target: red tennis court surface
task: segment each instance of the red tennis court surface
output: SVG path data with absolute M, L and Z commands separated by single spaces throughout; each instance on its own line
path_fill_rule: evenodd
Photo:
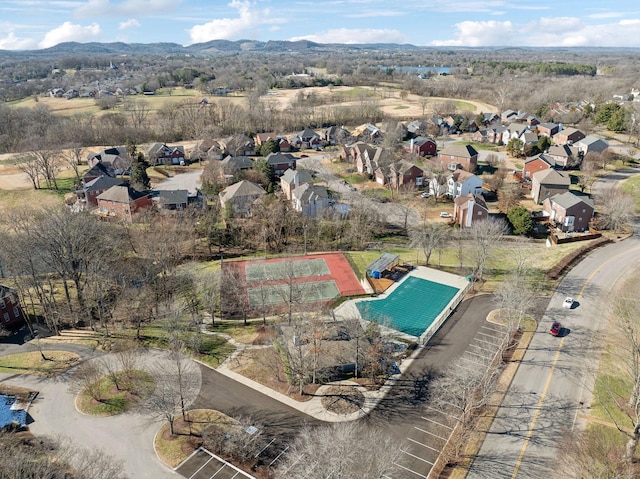
M 248 287 L 251 287 L 255 281 L 247 281 L 245 271 L 247 265 L 272 264 L 303 261 L 301 262 L 316 261 L 320 259 L 324 260 L 330 273 L 325 275 L 299 276 L 295 279 L 300 282 L 334 280 L 339 291 L 342 296 L 349 296 L 365 294 L 365 291 L 346 258 L 343 253 L 324 253 L 322 254 L 310 254 L 302 256 L 275 258 L 260 260 L 236 261 L 224 264 L 227 266 L 231 266 L 238 269 L 236 271 L 241 274 Z M 275 280 L 270 280 L 269 284 L 282 284 L 287 281 Z

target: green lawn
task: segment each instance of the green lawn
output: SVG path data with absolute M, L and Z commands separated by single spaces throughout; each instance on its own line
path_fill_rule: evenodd
M 636 175 L 622 182 L 621 186 L 624 191 L 630 194 L 634 197 L 636 207 L 636 211 L 640 211 L 640 175 Z
M 152 375 L 142 370 L 134 370 L 130 371 L 121 371 L 117 373 L 119 389 L 111 376 L 106 376 L 99 380 L 99 401 L 89 396 L 86 391 L 82 391 L 77 398 L 76 405 L 80 411 L 88 415 L 103 416 L 107 416 L 119 414 L 129 410 L 135 405 L 149 397 L 154 388 L 155 382 Z

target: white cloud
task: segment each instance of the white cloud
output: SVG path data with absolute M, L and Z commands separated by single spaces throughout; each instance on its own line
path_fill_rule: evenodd
M 141 26 L 140 22 L 136 19 L 130 19 L 128 20 L 120 23 L 118 28 L 121 30 L 129 28 L 137 27 Z
M 640 37 L 637 33 L 640 19 L 631 19 L 609 24 L 585 24 L 581 19 L 570 17 L 560 17 L 554 18 L 544 17 L 535 21 L 524 24 L 515 24 L 510 21 L 499 22 L 493 21 L 463 21 L 455 25 L 456 31 L 453 39 L 445 40 L 437 40 L 430 43 L 434 46 L 469 46 L 473 47 L 488 46 L 507 46 L 511 45 L 541 47 L 640 47 Z
M 503 45 L 522 44 L 520 43 L 511 43 L 515 33 L 514 26 L 511 21 L 463 21 L 455 25 L 457 32 L 454 39 L 450 40 L 437 40 L 431 43 L 435 46 L 468 46 L 472 47 L 485 46 L 498 46 Z
M 39 44 L 39 48 L 47 48 L 63 42 L 75 41 L 80 42 L 96 41 L 101 32 L 100 26 L 96 23 L 86 26 L 71 23 L 67 21 L 47 33 L 43 39 Z
M 3 38 L 0 38 L 0 49 L 5 50 L 23 50 L 32 49 L 36 47 L 36 42 L 32 39 L 27 38 L 23 39 L 19 38 L 15 36 L 14 32 L 9 32 L 7 36 Z
M 347 44 L 370 43 L 398 43 L 402 44 L 408 42 L 407 37 L 397 30 L 385 29 L 349 29 L 343 28 L 329 30 L 324 33 L 314 34 L 290 38 L 290 41 L 307 40 L 319 43 L 342 43 Z
M 111 2 L 111 0 L 89 0 L 75 9 L 75 14 L 80 17 L 94 17 L 97 15 L 107 15 L 111 16 L 126 15 L 140 15 L 175 10 L 178 5 L 183 0 L 123 0 L 119 2 Z
M 227 6 L 238 10 L 238 18 L 229 18 L 215 19 L 203 24 L 194 26 L 188 30 L 192 43 L 201 43 L 216 39 L 221 39 L 234 40 L 247 36 L 251 38 L 255 38 L 255 32 L 258 27 L 262 25 L 271 25 L 285 22 L 280 18 L 272 18 L 271 13 L 269 9 L 255 9 L 256 4 L 247 0 L 232 0 Z

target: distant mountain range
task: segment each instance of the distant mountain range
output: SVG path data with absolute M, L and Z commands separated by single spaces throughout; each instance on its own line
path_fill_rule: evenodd
M 638 53 L 639 48 L 559 47 L 553 48 L 519 47 L 425 47 L 408 44 L 380 43 L 356 44 L 322 44 L 304 40 L 296 41 L 270 41 L 240 40 L 235 41 L 223 40 L 212 40 L 212 41 L 184 46 L 174 43 L 125 43 L 121 42 L 105 43 L 92 42 L 88 43 L 66 42 L 46 49 L 15 51 L 0 49 L 0 58 L 26 58 L 47 57 L 52 58 L 71 55 L 177 55 L 210 56 L 222 54 L 271 52 L 278 53 L 301 53 L 305 52 L 318 53 L 357 51 L 429 50 L 452 51 L 570 51 L 595 52 L 600 51 L 631 52 Z
M 426 48 L 408 44 L 321 44 L 309 41 L 265 41 L 241 40 L 235 41 L 219 40 L 212 41 L 184 46 L 174 43 L 148 43 L 150 44 L 116 42 L 112 43 L 101 43 L 93 42 L 87 43 L 67 42 L 45 49 L 16 51 L 0 50 L 0 56 L 26 57 L 50 57 L 72 55 L 139 55 L 143 54 L 170 55 L 191 55 L 206 56 L 220 54 L 250 52 L 313 52 L 318 53 L 334 51 L 373 50 L 414 50 Z

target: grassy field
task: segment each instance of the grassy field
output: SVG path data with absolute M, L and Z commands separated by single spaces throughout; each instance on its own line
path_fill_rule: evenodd
M 97 416 L 109 416 L 123 413 L 131 409 L 137 404 L 148 398 L 153 390 L 155 382 L 151 374 L 141 370 L 134 370 L 132 371 L 121 371 L 117 373 L 119 389 L 111 376 L 106 376 L 99 380 L 99 400 L 94 399 L 85 391 L 80 392 L 76 401 L 76 406 L 78 410 L 85 414 Z
M 45 360 L 39 352 L 33 352 L 19 353 L 0 357 L 0 372 L 15 374 L 30 374 L 46 376 L 54 376 L 59 374 L 78 364 L 81 360 L 80 356 L 74 353 L 63 351 L 44 351 Z
M 636 212 L 640 212 L 640 175 L 637 175 L 626 180 L 622 182 L 621 186 L 624 191 L 630 194 L 634 197 L 636 209 Z

